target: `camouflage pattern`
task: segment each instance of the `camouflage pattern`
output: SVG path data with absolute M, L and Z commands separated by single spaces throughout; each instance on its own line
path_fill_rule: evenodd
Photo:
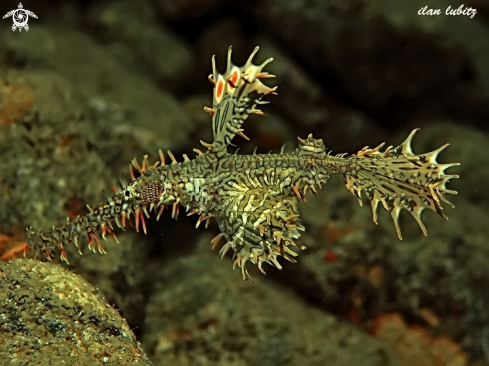
M 172 163 L 165 165 L 165 158 L 160 149 L 160 161 L 151 165 L 145 156 L 141 166 L 135 159 L 130 166 L 130 183 L 123 180 L 112 196 L 107 196 L 107 202 L 89 213 L 48 232 L 35 232 L 29 229 L 30 246 L 50 260 L 54 251 L 59 251 L 62 259 L 68 261 L 64 246 L 71 243 L 78 245 L 78 238 L 83 236 L 88 239 L 90 250 L 105 253 L 97 235 L 105 239 L 108 233 L 115 238 L 113 223 L 124 229 L 129 219 L 134 218 L 136 230 L 146 231 L 145 219 L 153 213 L 159 218 L 165 207 L 171 207 L 172 217 L 177 218 L 181 205 L 191 214 L 200 214 L 197 225 L 214 217 L 222 233 L 211 241 L 213 249 L 225 238 L 219 254 L 223 256 L 232 248 L 234 265 L 241 267 L 243 279 L 250 277 L 245 265 L 250 261 L 264 274 L 263 263 L 267 263 L 281 270 L 278 256 L 294 263 L 298 255 L 295 248 L 306 249 L 296 242 L 304 228 L 299 221 L 298 202 L 322 188 L 332 174 L 343 174 L 347 189 L 362 202 L 362 191 L 371 204 L 376 224 L 377 220 L 376 210 L 379 202 L 390 212 L 401 241 L 402 237 L 398 223 L 399 211 L 407 209 L 417 221 L 426 236 L 426 230 L 420 216 L 425 208 L 431 209 L 443 217 L 441 202 L 449 203 L 444 195 L 458 193 L 445 187 L 449 180 L 459 176 L 444 174 L 445 169 L 459 164 L 437 164 L 436 157 L 448 144 L 430 153 L 417 155 L 411 151 L 411 142 L 416 130 L 397 148 L 389 147 L 382 152 L 383 143 L 374 149 L 366 147 L 353 155 L 341 154 L 333 156 L 320 139 L 314 139 L 311 134 L 305 139 L 299 139 L 299 146 L 292 152 L 282 151 L 276 154 L 241 155 L 228 153 L 227 149 L 236 134 L 246 138 L 242 125 L 250 114 L 264 115 L 256 106 L 265 103 L 261 98 L 274 93 L 276 88 L 268 88 L 260 79 L 273 78 L 263 68 L 272 58 L 257 66 L 252 63 L 253 56 L 258 50 L 257 46 L 244 66 L 239 68 L 231 62 L 231 47 L 228 53 L 228 62 L 225 74 L 218 74 L 213 57 L 213 72 L 208 78 L 214 86 L 213 108 L 203 108 L 211 115 L 214 140 L 211 145 L 200 141 L 207 148 L 206 153 L 194 148 L 198 155 L 193 160 L 184 155 L 184 162 L 177 162 L 172 153 L 167 151 Z M 138 176 L 133 173 L 133 167 L 137 170 Z

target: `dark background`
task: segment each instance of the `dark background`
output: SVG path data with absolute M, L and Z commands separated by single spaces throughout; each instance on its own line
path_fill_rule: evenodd
M 407 213 L 401 220 L 405 241 L 399 243 L 388 214 L 380 215 L 378 228 L 372 223 L 370 208 L 360 208 L 336 176 L 318 196 L 302 207 L 305 232 L 300 242 L 308 248 L 297 265 L 285 265 L 283 273 L 270 268 L 267 277 L 252 273 L 255 283 L 241 281 L 238 271 L 232 272 L 230 257 L 218 262 L 208 243 L 218 227 L 194 230 L 196 219 L 182 216 L 175 223 L 167 212 L 160 221 L 148 220 L 149 235 L 120 233 L 121 245 L 108 244 L 108 256 L 70 254 L 71 269 L 96 284 L 129 322 L 152 361 L 159 365 L 311 365 L 334 364 L 481 365 L 489 363 L 488 229 L 487 156 L 489 116 L 489 3 L 481 0 L 464 1 L 464 7 L 477 9 L 475 17 L 445 15 L 445 8 L 463 5 L 454 1 L 326 0 L 277 0 L 233 1 L 220 0 L 128 1 L 37 1 L 22 4 L 39 17 L 29 19 L 29 31 L 11 31 L 12 19 L 0 21 L 0 190 L 0 232 L 22 241 L 24 226 L 49 228 L 63 223 L 65 217 L 86 213 L 85 204 L 96 205 L 134 157 L 156 159 L 158 149 L 188 154 L 203 141 L 212 142 L 210 119 L 202 109 L 211 104 L 212 87 L 206 77 L 211 71 L 211 55 L 216 54 L 218 70 L 224 71 L 228 46 L 233 45 L 233 62 L 241 66 L 256 45 L 261 47 L 254 64 L 275 58 L 265 69 L 278 77 L 264 81 L 268 86 L 278 86 L 278 95 L 268 98 L 272 103 L 262 108 L 269 116 L 249 118 L 244 127 L 250 142 L 236 138 L 241 153 L 278 151 L 284 142 L 292 150 L 298 138 L 312 133 L 336 153 L 356 151 L 367 145 L 373 147 L 384 141 L 397 147 L 413 128 L 420 127 L 413 149 L 418 154 L 433 150 L 450 141 L 451 147 L 439 157 L 442 162 L 459 162 L 463 165 L 452 170 L 462 177 L 448 186 L 459 191 L 455 211 L 447 207 L 448 223 L 430 212 L 425 215 L 429 234 L 426 239 Z M 440 16 L 420 16 L 417 11 L 424 6 L 442 11 Z M 17 7 L 17 2 L 3 1 L 0 7 L 4 13 Z

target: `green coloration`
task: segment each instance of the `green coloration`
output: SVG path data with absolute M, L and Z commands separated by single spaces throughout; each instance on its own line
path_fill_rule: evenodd
M 415 129 L 401 146 L 380 151 L 383 144 L 374 149 L 365 148 L 346 158 L 344 153 L 332 157 L 321 140 L 313 139 L 311 134 L 306 140 L 299 139 L 299 147 L 290 153 L 285 153 L 247 156 L 227 153 L 227 147 L 236 134 L 246 137 L 240 127 L 251 113 L 264 114 L 255 107 L 266 94 L 275 94 L 275 88 L 267 88 L 259 79 L 274 77 L 261 70 L 271 59 L 260 66 L 253 65 L 251 61 L 257 47 L 244 66 L 239 68 L 231 63 L 231 48 L 228 54 L 228 66 L 225 74 L 218 74 L 213 59 L 213 74 L 208 77 L 215 86 L 213 108 L 204 108 L 213 116 L 212 123 L 214 138 L 213 144 L 201 143 L 209 149 L 190 160 L 186 156 L 183 162 L 177 163 L 169 151 L 172 163 L 166 166 L 160 150 L 161 161 L 150 167 L 146 156 L 141 167 L 134 159 L 132 164 L 142 174 L 130 183 L 123 182 L 113 196 L 107 198 L 107 203 L 63 226 L 44 233 L 29 232 L 31 245 L 50 260 L 53 251 L 60 250 L 62 259 L 67 261 L 64 245 L 71 243 L 77 244 L 77 237 L 88 236 L 90 249 L 105 253 L 97 238 L 97 232 L 101 231 L 104 239 L 107 233 L 114 235 L 112 221 L 124 229 L 126 219 L 134 214 L 137 231 L 141 225 L 146 232 L 144 219 L 151 211 L 158 212 L 157 220 L 165 206 L 172 205 L 172 217 L 176 218 L 180 205 L 192 214 L 201 214 L 197 226 L 205 219 L 215 218 L 222 232 L 212 242 L 214 248 L 223 236 L 226 241 L 219 252 L 223 257 L 230 248 L 234 251 L 234 265 L 241 266 L 243 279 L 249 276 L 245 266 L 248 261 L 254 264 L 263 272 L 263 262 L 282 269 L 276 257 L 281 256 L 294 263 L 297 255 L 292 249 L 304 228 L 299 221 L 298 199 L 305 200 L 308 190 L 314 194 L 333 174 L 340 173 L 344 176 L 347 189 L 361 200 L 362 190 L 371 202 L 375 223 L 377 219 L 376 210 L 380 201 L 391 214 L 400 239 L 402 239 L 398 221 L 399 213 L 403 208 L 409 211 L 418 222 L 426 236 L 426 230 L 420 216 L 426 207 L 445 217 L 440 202 L 445 200 L 444 193 L 457 194 L 445 188 L 445 184 L 458 175 L 445 175 L 444 170 L 457 164 L 437 164 L 436 157 L 447 145 L 428 154 L 416 155 L 411 152 L 411 142 Z

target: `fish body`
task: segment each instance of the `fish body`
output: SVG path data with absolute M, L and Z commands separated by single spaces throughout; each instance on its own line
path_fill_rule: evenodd
M 361 205 L 366 198 L 371 204 L 374 222 L 377 223 L 377 208 L 380 203 L 391 214 L 399 238 L 403 240 L 398 221 L 400 210 L 406 209 L 417 221 L 426 236 L 427 232 L 421 217 L 424 209 L 431 209 L 446 219 L 441 204 L 445 202 L 452 206 L 444 195 L 458 193 L 445 187 L 448 181 L 459 176 L 445 174 L 446 169 L 460 164 L 439 164 L 435 158 L 448 144 L 430 153 L 415 155 L 410 148 L 415 129 L 400 146 L 383 149 L 384 143 L 372 149 L 366 147 L 353 154 L 333 154 L 324 145 L 323 141 L 310 135 L 304 139 L 299 138 L 299 145 L 294 151 L 269 154 L 242 155 L 228 153 L 228 147 L 236 134 L 248 140 L 242 127 L 250 114 L 265 114 L 256 106 L 267 103 L 262 98 L 276 93 L 276 89 L 264 85 L 261 80 L 274 77 L 262 69 L 273 59 L 269 59 L 260 65 L 253 65 L 252 58 L 258 50 L 257 46 L 243 67 L 232 64 L 230 47 L 226 72 L 220 75 L 212 58 L 213 73 L 208 78 L 214 86 L 212 108 L 203 108 L 212 116 L 213 143 L 200 142 L 207 150 L 194 149 L 198 156 L 191 160 L 184 154 L 184 161 L 177 162 L 172 153 L 168 151 L 171 163 L 167 164 L 163 151 L 159 150 L 160 160 L 151 165 L 146 155 L 141 165 L 134 159 L 130 165 L 130 182 L 122 181 L 106 202 L 60 227 L 45 232 L 28 230 L 29 241 L 32 248 L 50 260 L 57 251 L 67 263 L 65 246 L 72 243 L 77 246 L 79 237 L 87 237 L 90 250 L 105 253 L 98 236 L 112 235 L 116 240 L 114 223 L 124 229 L 128 220 L 134 220 L 137 231 L 146 231 L 145 219 L 155 215 L 158 220 L 166 206 L 171 210 L 173 218 L 177 218 L 181 206 L 190 214 L 200 214 L 197 226 L 206 220 L 206 227 L 214 217 L 222 233 L 211 241 L 213 249 L 224 239 L 219 253 L 222 257 L 232 249 L 234 265 L 241 267 L 243 279 L 250 277 L 245 264 L 250 262 L 264 273 L 263 264 L 267 263 L 280 269 L 279 256 L 293 263 L 298 255 L 297 249 L 306 249 L 296 241 L 305 229 L 300 222 L 299 203 L 322 188 L 333 174 L 342 174 L 348 191 L 357 196 Z

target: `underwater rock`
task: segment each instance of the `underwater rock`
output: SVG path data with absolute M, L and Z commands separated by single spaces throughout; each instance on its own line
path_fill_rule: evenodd
M 116 310 L 108 305 L 97 289 L 78 276 L 58 265 L 31 260 L 16 259 L 8 262 L 0 262 L 0 364 L 45 365 L 151 365 L 128 325 Z
M 266 366 L 279 365 L 376 365 L 383 364 L 396 365 L 400 364 L 393 352 L 386 344 L 372 338 L 356 327 L 308 305 L 299 299 L 291 292 L 280 288 L 259 274 L 252 275 L 255 282 L 240 281 L 241 271 L 229 272 L 228 260 L 221 261 L 209 249 L 209 238 L 203 235 L 198 248 L 192 255 L 176 259 L 159 267 L 158 284 L 146 307 L 145 333 L 141 341 L 155 365 L 166 365 L 170 362 L 173 366 L 188 365 L 233 365 L 237 366 L 254 365 Z M 267 266 L 266 271 L 271 272 L 277 269 Z

